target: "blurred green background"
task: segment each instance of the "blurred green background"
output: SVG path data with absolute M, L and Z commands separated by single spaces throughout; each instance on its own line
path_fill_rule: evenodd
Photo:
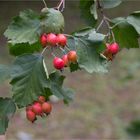
M 8 130 L 6 134 L 8 140 L 75 140 L 73 139 L 80 140 L 112 140 L 116 139 L 117 140 L 140 139 L 139 135 L 140 133 L 140 126 L 139 122 L 140 116 L 140 71 L 140 50 L 138 49 L 127 50 L 123 49 L 117 56 L 110 67 L 110 72 L 107 74 L 99 74 L 101 75 L 95 73 L 91 75 L 83 71 L 72 73 L 64 72 L 67 76 L 66 85 L 74 89 L 76 93 L 74 101 L 68 106 L 64 106 L 62 102 L 54 103 L 53 107 L 53 111 L 51 115 L 46 119 L 40 119 L 34 124 L 29 123 L 26 119 L 24 109 L 18 111 L 10 123 Z M 5 64 L 11 63 L 15 57 L 9 56 L 8 49 L 6 45 L 6 40 L 3 35 L 3 33 L 10 22 L 13 16 L 18 15 L 19 11 L 30 8 L 39 12 L 44 6 L 42 1 L 0 1 L 0 63 Z M 84 20 L 81 18 L 80 13 L 78 6 L 79 1 L 73 0 L 67 0 L 66 4 L 66 8 L 64 13 L 66 24 L 65 28 L 65 32 L 69 33 L 84 26 L 85 24 Z M 122 3 L 119 7 L 106 11 L 106 14 L 110 17 L 125 16 L 135 10 L 140 10 L 140 0 L 136 1 L 127 1 Z M 9 92 L 10 87 L 7 82 L 0 86 L 0 96 L 12 96 Z M 48 0 L 47 4 L 51 7 L 56 5 L 57 1 Z M 136 129 L 131 127 L 130 123 L 132 120 L 136 120 Z M 135 135 L 131 135 L 133 131 Z

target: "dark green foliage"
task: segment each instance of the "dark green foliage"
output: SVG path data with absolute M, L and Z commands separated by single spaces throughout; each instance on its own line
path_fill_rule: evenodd
M 127 133 L 129 133 L 129 135 L 136 137 L 140 136 L 140 120 L 133 120 L 130 124 L 126 129 Z
M 9 119 L 11 119 L 11 118 L 14 114 L 16 110 L 16 107 L 12 99 L 8 98 L 0 98 L 0 135 L 6 134 L 5 133 L 5 132 L 8 126 Z

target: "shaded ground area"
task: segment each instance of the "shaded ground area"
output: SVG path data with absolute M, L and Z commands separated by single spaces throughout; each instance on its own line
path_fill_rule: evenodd
M 18 111 L 13 119 L 10 124 L 8 131 L 6 135 L 8 140 L 22 140 L 21 137 L 27 138 L 24 140 L 28 140 L 27 137 L 33 140 L 91 140 L 118 140 L 137 139 L 131 137 L 126 133 L 125 129 L 128 125 L 131 120 L 135 118 L 140 118 L 140 82 L 140 78 L 139 69 L 134 71 L 134 75 L 129 75 L 130 73 L 129 68 L 137 62 L 138 64 L 140 59 L 138 50 L 131 50 L 133 51 L 124 50 L 118 55 L 116 59 L 111 66 L 109 73 L 104 75 L 94 74 L 90 75 L 83 71 L 70 74 L 66 71 L 65 74 L 68 76 L 66 81 L 66 85 L 74 89 L 76 93 L 74 101 L 68 106 L 62 105 L 64 104 L 60 102 L 53 105 L 53 111 L 51 115 L 46 119 L 40 119 L 34 124 L 29 123 L 26 119 L 24 109 Z M 6 10 L 6 3 L 0 1 L 0 8 L 3 7 L 3 9 L 1 9 L 0 20 L 1 25 L 0 26 L 3 32 L 10 19 L 8 18 L 12 15 L 16 15 L 19 10 L 32 6 L 37 10 L 41 7 L 38 3 L 21 5 L 20 3 L 10 4 L 9 2 L 9 6 Z M 71 31 L 67 29 L 68 25 L 72 25 L 75 29 L 78 23 L 82 26 L 81 22 L 83 22 L 80 18 L 77 8 L 73 3 L 69 3 L 69 8 L 65 14 L 67 22 L 66 28 L 68 33 Z M 0 42 L 2 47 L 0 49 L 1 50 L 0 61 L 2 63 L 7 63 L 13 60 L 12 56 L 7 58 L 7 53 L 5 49 L 5 39 L 1 36 Z M 139 9 L 139 3 L 137 2 L 132 5 L 131 1 L 128 5 L 129 7 L 127 13 L 124 7 L 124 5 L 115 13 L 113 15 L 124 13 L 126 16 L 128 11 L 133 11 L 135 9 Z M 0 95 L 6 96 L 10 95 L 9 91 L 10 87 L 6 83 L 0 86 Z M 8 11 L 8 8 L 14 11 L 9 16 L 5 18 L 6 12 L 3 11 Z M 1 27 L 5 22 L 5 26 L 3 28 Z M 73 6 L 73 11 L 69 12 Z

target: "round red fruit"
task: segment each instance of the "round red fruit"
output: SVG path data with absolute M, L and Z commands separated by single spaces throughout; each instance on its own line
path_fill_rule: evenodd
M 62 56 L 62 60 L 64 61 L 64 65 L 66 68 L 69 64 L 68 55 L 66 54 Z
M 57 43 L 57 36 L 55 34 L 51 33 L 47 35 L 47 43 L 52 46 L 55 46 Z
M 33 123 L 36 119 L 36 116 L 34 112 L 30 110 L 28 110 L 27 112 L 26 110 L 26 115 L 27 119 Z
M 108 52 L 109 52 L 115 55 L 116 54 L 119 52 L 119 45 L 116 43 L 114 43 L 112 44 L 107 47 Z
M 44 103 L 46 100 L 44 96 L 39 96 L 38 100 L 40 104 L 41 103 Z
M 68 60 L 71 62 L 75 63 L 77 60 L 77 56 L 76 51 L 73 51 L 73 50 L 69 52 L 68 55 Z
M 63 69 L 65 65 L 63 60 L 61 58 L 55 57 L 53 61 L 53 64 L 56 69 L 61 70 Z
M 42 112 L 42 107 L 40 103 L 34 103 L 32 106 L 32 110 L 36 115 L 40 115 L 41 117 L 43 110 Z
M 42 109 L 44 113 L 49 114 L 51 112 L 52 108 L 52 105 L 48 102 L 46 102 L 42 104 Z
M 47 37 L 46 33 L 45 33 L 41 35 L 40 40 L 42 46 L 45 47 L 46 47 L 47 43 Z
M 67 37 L 63 34 L 58 34 L 57 37 L 57 43 L 61 46 L 65 46 L 67 43 Z

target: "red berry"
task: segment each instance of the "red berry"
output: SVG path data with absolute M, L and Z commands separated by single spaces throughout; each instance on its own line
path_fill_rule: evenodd
M 68 55 L 68 60 L 71 62 L 75 63 L 77 60 L 77 56 L 76 51 L 73 51 L 73 50 L 69 52 Z
M 36 116 L 34 112 L 30 110 L 28 110 L 27 112 L 26 110 L 26 115 L 27 119 L 33 123 L 36 119 Z
M 32 111 L 37 115 L 43 116 L 42 115 L 42 108 L 40 103 L 34 103 L 32 106 Z
M 117 54 L 119 51 L 119 45 L 116 43 L 114 43 L 112 44 L 107 47 L 108 52 L 112 53 L 113 54 Z
M 67 40 L 66 36 L 62 34 L 58 34 L 57 37 L 57 43 L 61 46 L 65 46 L 67 44 Z
M 64 62 L 61 58 L 55 57 L 53 61 L 53 64 L 56 69 L 61 70 L 63 69 L 65 64 L 64 63 Z
M 62 60 L 64 61 L 64 66 L 67 67 L 69 65 L 68 56 L 67 54 L 62 56 Z
M 57 36 L 55 34 L 51 33 L 47 35 L 47 43 L 52 46 L 55 46 L 57 43 Z
M 52 105 L 50 103 L 46 102 L 42 104 L 42 109 L 44 113 L 49 114 L 50 113 L 52 109 Z
M 38 100 L 40 104 L 41 103 L 44 103 L 46 100 L 44 96 L 39 96 Z
M 41 35 L 40 40 L 42 46 L 45 47 L 46 47 L 47 43 L 47 35 L 45 33 Z

